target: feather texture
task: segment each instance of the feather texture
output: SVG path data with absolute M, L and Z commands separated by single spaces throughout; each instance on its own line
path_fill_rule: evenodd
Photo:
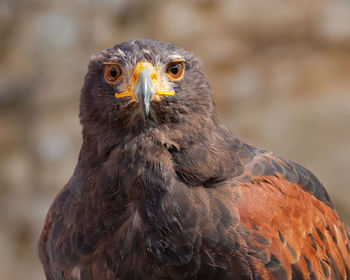
M 247 144 L 233 136 L 217 119 L 211 93 L 197 58 L 184 50 L 169 44 L 147 40 L 126 41 L 91 58 L 81 95 L 80 117 L 83 128 L 83 143 L 76 168 L 70 180 L 57 196 L 49 210 L 39 242 L 39 254 L 47 279 L 111 280 L 122 279 L 323 279 L 350 279 L 349 237 L 324 188 L 314 175 L 302 166 Z M 172 84 L 175 94 L 150 103 L 150 119 L 143 121 L 137 104 L 114 98 L 114 93 L 122 88 L 136 63 L 143 60 L 165 66 L 173 57 L 184 59 L 186 68 L 183 80 Z M 103 81 L 103 64 L 106 60 L 120 64 L 125 76 L 121 84 L 111 85 Z

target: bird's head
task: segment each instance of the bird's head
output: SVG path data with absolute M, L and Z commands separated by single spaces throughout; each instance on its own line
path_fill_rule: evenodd
M 164 124 L 170 126 L 185 119 L 190 120 L 194 116 L 209 116 L 215 113 L 214 105 L 209 86 L 201 70 L 201 63 L 193 54 L 173 45 L 156 41 L 139 39 L 120 43 L 112 48 L 104 50 L 96 55 L 92 56 L 82 90 L 81 99 L 81 121 L 84 127 L 89 126 L 93 129 L 100 127 L 106 127 L 113 130 L 117 128 L 132 130 L 152 127 Z

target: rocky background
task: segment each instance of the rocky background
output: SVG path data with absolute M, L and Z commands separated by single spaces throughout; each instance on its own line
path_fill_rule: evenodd
M 205 72 L 211 84 L 220 118 L 234 133 L 247 141 L 305 165 L 317 175 L 327 188 L 346 224 L 350 225 L 350 80 L 350 1 L 341 1 L 225 0 L 138 1 L 128 0 L 67 0 L 59 1 L 37 0 L 1 0 L 0 7 L 0 278 L 6 280 L 45 279 L 36 255 L 35 244 L 41 230 L 46 212 L 55 195 L 70 177 L 76 162 L 81 142 L 78 112 L 79 92 L 90 56 L 100 50 L 112 46 L 122 40 L 143 37 L 172 42 L 192 51 L 202 59 Z

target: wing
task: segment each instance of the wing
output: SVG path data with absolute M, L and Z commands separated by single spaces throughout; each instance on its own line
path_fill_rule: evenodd
M 77 194 L 72 191 L 73 178 L 72 178 L 57 195 L 47 214 L 43 230 L 38 243 L 39 254 L 45 273 L 47 279 L 79 279 L 80 275 L 84 279 L 90 279 L 92 273 L 89 266 L 85 265 L 96 248 L 96 244 L 103 232 L 97 211 L 93 209 L 91 200 L 82 201 L 81 199 L 77 199 Z
M 100 279 L 109 280 L 116 279 L 115 272 L 116 261 L 114 261 L 112 256 L 116 251 L 121 254 L 120 248 L 141 255 L 133 246 L 138 246 L 130 242 L 127 237 L 121 239 L 119 233 L 124 236 L 133 220 L 130 214 L 118 193 L 111 189 L 114 185 L 109 181 L 109 177 L 103 176 L 103 181 L 96 178 L 85 185 L 75 181 L 73 176 L 64 188 L 59 192 L 50 208 L 46 217 L 44 227 L 38 243 L 39 255 L 47 280 L 60 279 L 71 279 Z M 96 180 L 105 187 L 99 189 L 89 186 L 96 186 Z M 120 229 L 114 233 L 113 228 Z
M 38 242 L 39 256 L 43 266 L 46 277 L 46 279 L 61 279 L 62 275 L 64 275 L 64 270 L 60 271 L 55 271 L 54 267 L 58 266 L 57 265 L 55 255 L 52 249 L 52 243 L 58 244 L 60 243 L 59 239 L 63 239 L 62 233 L 64 232 L 65 226 L 61 223 L 62 219 L 60 218 L 61 214 L 61 210 L 60 206 L 64 203 L 69 192 L 69 181 L 62 190 L 58 194 L 54 202 L 51 206 L 47 214 L 42 232 Z M 53 240 L 52 235 L 53 231 L 55 231 L 55 238 L 53 238 L 58 240 Z
M 324 188 L 312 173 L 296 163 L 284 160 L 270 153 L 263 151 L 255 151 L 255 156 L 248 161 L 245 167 L 245 172 L 239 177 L 241 192 L 241 198 L 237 205 L 242 225 L 247 229 L 246 238 L 249 245 L 252 249 L 252 253 L 258 259 L 263 262 L 264 266 L 261 270 L 262 275 L 268 273 L 272 279 L 349 279 L 350 253 L 349 237 Z

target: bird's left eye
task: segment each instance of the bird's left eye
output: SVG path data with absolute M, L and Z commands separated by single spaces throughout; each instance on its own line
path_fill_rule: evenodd
M 114 84 L 116 82 L 121 78 L 122 74 L 122 72 L 118 64 L 114 63 L 106 63 L 105 66 L 104 71 L 104 75 L 106 82 Z
M 184 62 L 182 61 L 174 61 L 170 63 L 169 63 L 166 71 L 167 73 L 167 74 L 171 80 L 177 81 L 182 79 L 184 72 Z

